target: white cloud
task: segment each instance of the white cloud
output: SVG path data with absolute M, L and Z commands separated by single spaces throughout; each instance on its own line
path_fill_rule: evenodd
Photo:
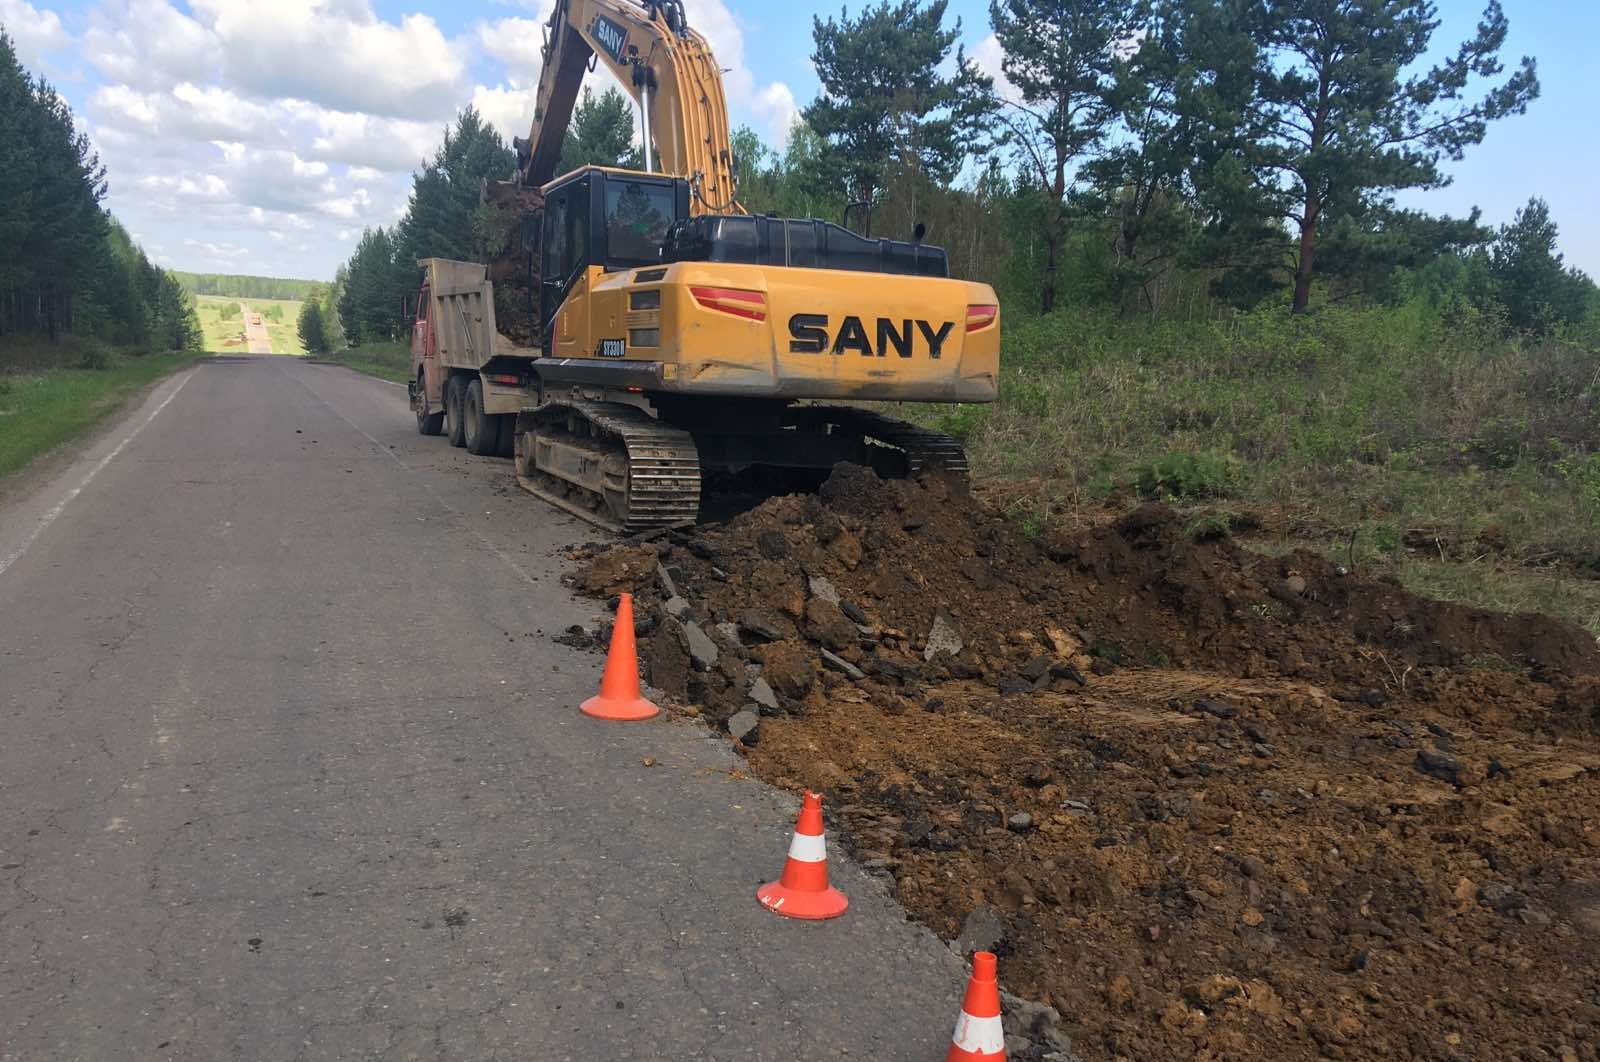
M 993 79 L 995 94 L 1006 101 L 1017 103 L 1022 101 L 1022 92 L 1013 85 L 1005 75 L 1002 66 L 1004 53 L 996 35 L 991 33 L 977 44 L 970 53 L 970 57 L 979 70 Z
M 477 43 L 483 52 L 503 63 L 512 79 L 527 80 L 535 77 L 542 66 L 542 54 L 544 27 L 549 13 L 547 9 L 536 19 L 513 17 L 479 24 L 476 30 Z
M 800 111 L 792 91 L 786 83 L 777 80 L 758 92 L 752 103 L 753 110 L 766 122 L 770 142 L 781 151 L 787 143 L 793 126 L 800 117 Z
M 197 204 L 215 204 L 229 201 L 230 194 L 227 182 L 216 174 L 202 174 L 194 177 L 151 174 L 140 178 L 136 183 L 143 193 L 174 209 Z
M 432 154 L 442 137 L 444 122 L 421 122 L 363 114 L 308 108 L 302 112 L 318 130 L 311 143 L 308 154 L 327 161 L 340 162 L 386 173 L 408 173 L 417 168 L 425 157 Z
M 289 138 L 282 127 L 287 115 L 273 106 L 241 98 L 218 86 L 199 87 L 184 81 L 168 91 L 141 92 L 120 84 L 102 85 L 89 98 L 88 112 L 99 129 L 110 128 L 151 141 L 240 143 L 241 136 L 253 145 L 286 145 Z
M 537 91 L 536 86 L 511 83 L 492 88 L 481 85 L 475 86 L 470 103 L 488 123 L 492 126 L 509 145 L 513 137 L 525 137 L 529 134 Z
M 37 69 L 42 54 L 65 48 L 70 42 L 70 37 L 57 14 L 52 11 L 41 11 L 25 0 L 0 0 L 0 23 L 11 37 L 21 63 L 31 69 Z
M 173 7 L 167 0 L 111 0 L 90 12 L 90 24 L 82 43 L 82 56 L 109 81 L 140 90 L 166 89 L 184 81 L 209 81 L 224 45 L 211 29 Z
M 457 109 L 465 86 L 466 60 L 464 47 L 446 39 L 433 18 L 420 14 L 404 15 L 397 24 L 380 20 L 365 0 L 192 0 L 195 11 L 224 44 L 222 67 L 228 81 L 250 94 L 268 98 L 291 98 L 309 101 L 332 110 L 369 113 L 399 118 L 446 117 Z

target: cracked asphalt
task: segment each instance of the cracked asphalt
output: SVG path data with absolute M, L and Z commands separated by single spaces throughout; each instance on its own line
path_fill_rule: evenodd
M 753 890 L 780 870 L 797 801 L 743 777 L 728 746 L 688 721 L 600 724 L 575 710 L 597 685 L 601 659 L 553 644 L 551 634 L 595 615 L 560 586 L 561 548 L 595 533 L 513 488 L 508 467 L 417 435 L 401 389 L 330 366 L 268 358 L 208 361 L 164 383 L 56 478 L 0 507 L 0 1059 L 936 1059 L 946 1050 L 963 983 L 960 962 L 929 933 L 908 923 L 878 883 L 832 852 L 831 871 L 852 902 L 845 918 L 820 925 L 780 919 L 758 907 Z

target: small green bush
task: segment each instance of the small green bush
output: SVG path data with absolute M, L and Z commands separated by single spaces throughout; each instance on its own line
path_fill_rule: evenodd
M 1139 464 L 1134 471 L 1134 487 L 1146 498 L 1173 499 L 1194 499 L 1224 497 L 1236 490 L 1239 474 L 1238 461 L 1229 455 L 1203 451 L 1169 453 Z
M 90 370 L 103 370 L 109 367 L 112 360 L 110 352 L 104 347 L 97 343 L 90 342 L 84 345 L 77 364 L 78 368 Z
M 1600 453 L 1593 453 L 1584 457 L 1574 456 L 1563 459 L 1557 465 L 1558 470 L 1573 487 L 1583 508 L 1591 515 L 1600 518 Z
M 240 317 L 242 312 L 241 305 L 237 302 L 231 302 L 221 306 L 217 312 L 219 320 L 228 320 Z

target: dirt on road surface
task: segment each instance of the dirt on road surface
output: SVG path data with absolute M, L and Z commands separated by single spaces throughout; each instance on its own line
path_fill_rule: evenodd
M 269 332 L 260 313 L 254 312 L 247 304 L 241 304 L 241 313 L 248 354 L 269 354 L 273 353 Z
M 825 793 L 837 835 L 865 866 L 891 878 L 901 903 L 946 939 L 1000 951 L 1003 986 L 1056 1008 L 1082 1059 L 1515 1059 L 1592 1062 L 1600 1053 L 1600 660 L 1594 637 L 1548 617 L 1499 615 L 1424 600 L 1306 553 L 1261 557 L 1151 504 L 1093 530 L 1031 538 L 951 482 L 888 483 L 842 465 L 818 497 L 779 497 L 726 524 L 639 545 L 580 551 L 579 585 L 592 595 L 637 592 L 645 665 L 654 684 L 738 736 L 760 777 Z

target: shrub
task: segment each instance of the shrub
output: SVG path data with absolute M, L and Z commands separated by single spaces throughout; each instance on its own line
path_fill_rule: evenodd
M 1177 499 L 1192 499 L 1222 497 L 1234 492 L 1239 478 L 1238 461 L 1230 456 L 1211 452 L 1177 452 L 1156 457 L 1137 466 L 1134 472 L 1134 485 L 1140 494 L 1148 498 Z

